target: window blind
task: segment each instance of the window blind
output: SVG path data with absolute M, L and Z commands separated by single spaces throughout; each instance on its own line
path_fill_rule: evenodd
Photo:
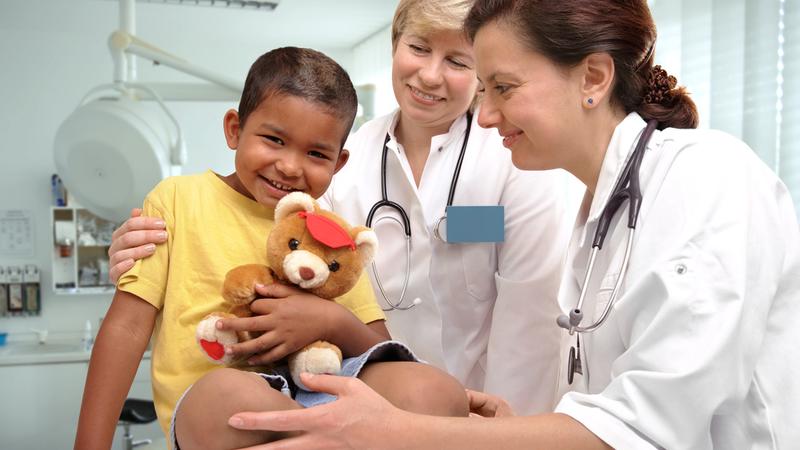
M 700 126 L 723 130 L 744 140 L 784 181 L 792 194 L 797 212 L 800 218 L 800 0 L 661 0 L 650 2 L 659 33 L 655 61 L 677 77 L 680 83 L 686 86 L 696 103 L 700 114 Z

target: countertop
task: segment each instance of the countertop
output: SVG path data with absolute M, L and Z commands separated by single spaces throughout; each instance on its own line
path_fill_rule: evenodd
M 5 366 L 49 364 L 84 362 L 88 362 L 92 352 L 84 350 L 80 342 L 70 341 L 48 341 L 42 345 L 35 341 L 29 341 L 7 342 L 4 346 L 0 346 L 0 367 Z M 146 350 L 143 359 L 150 359 L 150 350 Z

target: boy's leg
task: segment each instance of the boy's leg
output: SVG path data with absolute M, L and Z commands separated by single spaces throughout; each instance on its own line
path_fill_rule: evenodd
M 181 402 L 175 418 L 175 431 L 180 450 L 188 450 L 201 449 L 206 450 L 239 448 L 274 441 L 287 434 L 268 431 L 241 431 L 228 426 L 228 418 L 235 413 L 243 411 L 265 411 L 295 409 L 301 408 L 295 401 L 269 386 L 266 380 L 254 373 L 228 368 L 213 370 L 197 381 L 187 393 Z
M 452 376 L 433 366 L 425 364 L 412 362 L 378 362 L 368 364 L 363 368 L 358 377 L 373 389 L 397 407 L 407 411 L 424 414 L 442 416 L 467 416 L 469 412 L 469 404 L 464 387 Z

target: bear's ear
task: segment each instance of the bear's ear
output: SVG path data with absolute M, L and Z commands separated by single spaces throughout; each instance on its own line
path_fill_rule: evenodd
M 274 216 L 275 223 L 277 223 L 288 216 L 293 213 L 302 211 L 309 212 L 314 212 L 316 204 L 315 200 L 309 195 L 303 192 L 293 192 L 280 199 L 276 206 Z
M 378 247 L 378 241 L 376 233 L 367 227 L 357 227 L 353 230 L 356 231 L 355 242 L 361 257 L 362 261 L 365 266 L 371 262 L 377 251 Z

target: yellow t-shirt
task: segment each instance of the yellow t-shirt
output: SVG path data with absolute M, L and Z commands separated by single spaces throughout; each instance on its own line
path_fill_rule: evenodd
M 206 359 L 195 339 L 195 327 L 208 313 L 224 310 L 221 289 L 225 274 L 232 268 L 242 264 L 257 263 L 266 264 L 266 241 L 273 224 L 273 210 L 238 193 L 212 172 L 201 174 L 168 178 L 157 185 L 144 201 L 144 216 L 163 218 L 167 224 L 168 242 L 157 247 L 153 256 L 141 260 L 119 280 L 118 288 L 141 298 L 159 309 L 154 332 L 151 375 L 155 405 L 161 427 L 167 435 L 173 410 L 182 393 L 202 375 L 221 366 L 213 364 Z M 357 285 L 347 294 L 335 300 L 365 323 L 386 318 L 375 300 L 367 279 L 363 274 Z

